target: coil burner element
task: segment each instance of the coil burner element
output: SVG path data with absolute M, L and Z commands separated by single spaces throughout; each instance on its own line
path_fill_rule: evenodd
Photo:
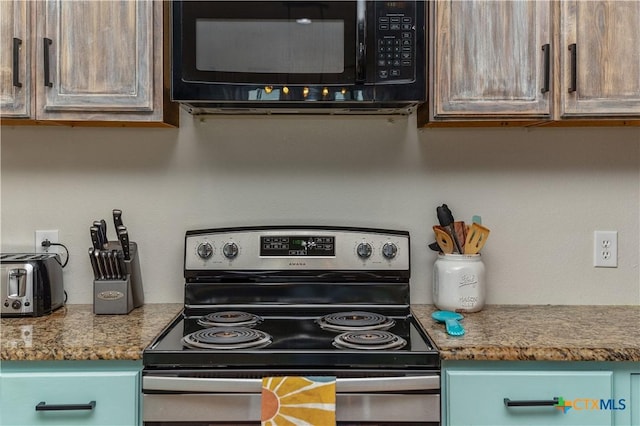
M 342 332 L 347 331 L 370 330 L 386 330 L 390 328 L 395 324 L 394 320 L 383 315 L 364 311 L 351 311 L 349 312 L 341 312 L 324 316 L 317 321 L 321 328 L 329 330 Z
M 185 346 L 196 349 L 223 349 L 227 350 L 234 349 L 238 349 L 261 348 L 267 346 L 271 343 L 272 339 L 270 335 L 261 331 L 244 327 L 213 327 L 200 330 L 182 337 L 182 342 Z
M 334 338 L 334 346 L 344 349 L 373 350 L 398 349 L 406 345 L 406 341 L 402 338 L 392 333 L 382 330 L 362 330 L 360 331 L 346 332 L 339 335 Z
M 227 326 L 246 327 L 252 327 L 263 321 L 262 318 L 256 315 L 250 313 L 239 311 L 221 311 L 208 314 L 197 320 L 198 324 L 207 327 L 223 327 Z

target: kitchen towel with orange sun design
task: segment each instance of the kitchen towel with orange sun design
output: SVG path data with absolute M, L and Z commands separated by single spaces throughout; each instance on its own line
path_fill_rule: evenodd
M 336 424 L 335 415 L 335 377 L 322 376 L 312 377 L 283 376 L 281 377 L 264 377 L 262 381 L 262 404 L 261 422 L 262 426 L 317 425 L 327 426 Z

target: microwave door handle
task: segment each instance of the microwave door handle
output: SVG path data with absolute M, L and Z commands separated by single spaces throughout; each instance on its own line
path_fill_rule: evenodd
M 356 13 L 356 69 L 356 82 L 360 83 L 364 83 L 366 78 L 366 0 L 357 0 Z

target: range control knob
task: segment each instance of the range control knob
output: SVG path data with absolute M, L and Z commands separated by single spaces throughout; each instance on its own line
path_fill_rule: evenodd
M 395 258 L 396 255 L 398 250 L 396 245 L 393 243 L 385 243 L 382 248 L 382 252 L 383 256 L 387 259 L 391 259 Z
M 211 257 L 213 254 L 213 249 L 212 245 L 208 242 L 203 242 L 205 243 L 200 243 L 197 247 L 197 253 L 199 257 L 203 259 L 207 259 Z
M 359 243 L 356 250 L 359 257 L 363 259 L 366 259 L 370 257 L 372 253 L 372 248 L 370 244 L 366 242 L 362 242 L 360 243 Z
M 238 254 L 238 247 L 236 243 L 232 242 L 227 242 L 223 247 L 223 253 L 226 258 L 231 259 L 235 258 Z
M 22 304 L 19 300 L 14 300 L 11 305 L 12 308 L 16 310 L 19 310 L 21 308 Z

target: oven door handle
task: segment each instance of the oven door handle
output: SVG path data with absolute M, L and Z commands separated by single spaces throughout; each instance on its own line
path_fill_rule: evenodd
M 184 392 L 213 393 L 221 392 L 228 393 L 261 393 L 262 379 L 223 378 L 162 377 L 161 376 L 143 376 L 143 391 Z M 398 377 L 337 378 L 336 383 L 336 393 L 407 391 L 412 390 L 440 390 L 440 376 L 436 374 L 429 375 Z

